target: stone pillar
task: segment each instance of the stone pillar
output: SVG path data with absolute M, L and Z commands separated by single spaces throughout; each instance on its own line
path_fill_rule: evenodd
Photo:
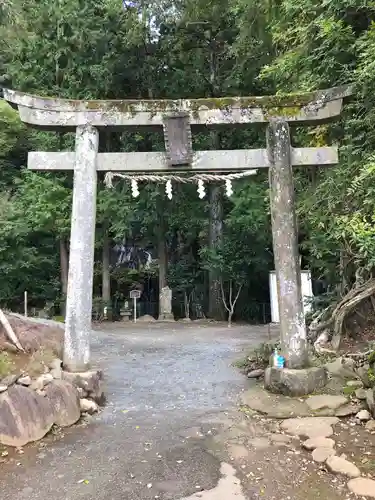
M 77 126 L 76 139 L 73 197 L 71 227 L 69 267 L 63 362 L 66 370 L 76 372 L 88 370 L 90 356 L 90 342 L 92 310 L 93 276 L 96 209 L 97 172 L 96 167 L 99 137 L 98 130 L 90 125 Z
M 270 163 L 269 178 L 274 258 L 277 280 L 282 352 L 286 359 L 287 368 L 301 368 L 306 366 L 307 360 L 307 350 L 306 329 L 304 315 L 298 247 L 297 224 L 294 203 L 294 188 L 291 157 L 291 148 L 289 127 L 286 122 L 274 120 L 270 123 L 267 130 L 267 147 Z

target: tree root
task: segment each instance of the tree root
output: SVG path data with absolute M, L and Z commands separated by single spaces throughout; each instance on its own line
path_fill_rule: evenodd
M 375 279 L 371 279 L 359 287 L 358 287 L 351 290 L 337 305 L 333 310 L 331 306 L 323 311 L 314 319 L 309 328 L 309 335 L 312 340 L 317 338 L 321 332 L 326 331 L 330 332 L 332 336 L 331 341 L 332 348 L 336 351 L 339 349 L 340 345 L 344 322 L 346 317 L 355 310 L 356 307 L 363 301 L 373 296 L 375 292 Z M 322 350 L 321 342 L 316 341 Z M 327 318 L 328 315 L 328 320 L 323 321 L 323 318 Z

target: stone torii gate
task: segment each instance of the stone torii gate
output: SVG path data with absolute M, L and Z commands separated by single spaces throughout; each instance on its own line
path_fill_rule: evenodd
M 64 365 L 66 370 L 78 372 L 87 370 L 90 359 L 90 348 L 97 175 L 98 171 L 124 171 L 128 173 L 167 172 L 235 172 L 269 167 L 272 230 L 276 272 L 277 276 L 282 350 L 289 368 L 303 368 L 307 358 L 305 323 L 303 309 L 292 172 L 293 166 L 334 165 L 339 161 L 337 147 L 295 148 L 291 146 L 289 123 L 315 125 L 340 115 L 344 98 L 350 94 L 349 87 L 337 87 L 332 89 L 299 95 L 186 100 L 112 101 L 80 101 L 39 97 L 4 88 L 4 98 L 18 110 L 22 121 L 34 127 L 76 132 L 75 152 L 30 152 L 28 156 L 28 168 L 34 170 L 74 170 L 74 181 L 64 351 Z M 267 149 L 222 150 L 192 152 L 191 130 L 198 126 L 247 125 L 252 123 L 267 123 Z M 109 128 L 147 127 L 164 128 L 166 152 L 98 153 L 99 132 Z

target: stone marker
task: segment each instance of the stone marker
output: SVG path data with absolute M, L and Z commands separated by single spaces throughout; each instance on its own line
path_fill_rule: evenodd
M 361 475 L 360 471 L 357 466 L 345 459 L 341 457 L 336 456 L 332 456 L 327 459 L 326 463 L 328 468 L 331 472 L 344 475 L 350 477 L 355 478 Z
M 332 456 L 335 455 L 335 451 L 332 447 L 328 447 L 324 448 L 325 447 L 320 447 L 315 449 L 314 449 L 312 453 L 312 457 L 315 462 L 322 463 L 326 462 L 327 459 Z
M 160 292 L 159 303 L 160 311 L 159 316 L 159 320 L 164 321 L 174 321 L 174 317 L 172 313 L 172 290 L 168 286 L 164 286 Z
M 367 478 L 358 477 L 349 481 L 347 485 L 349 490 L 353 493 L 361 497 L 375 498 L 375 481 L 371 479 Z
M 302 445 L 305 449 L 309 450 L 313 450 L 317 448 L 334 448 L 336 442 L 332 439 L 324 437 L 317 437 L 315 438 L 311 438 L 302 443 Z

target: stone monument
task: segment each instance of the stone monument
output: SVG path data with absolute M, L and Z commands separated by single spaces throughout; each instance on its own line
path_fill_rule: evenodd
M 174 321 L 174 317 L 172 313 L 172 290 L 168 286 L 164 286 L 161 291 L 159 298 L 159 311 L 160 309 L 159 317 L 159 321 Z

